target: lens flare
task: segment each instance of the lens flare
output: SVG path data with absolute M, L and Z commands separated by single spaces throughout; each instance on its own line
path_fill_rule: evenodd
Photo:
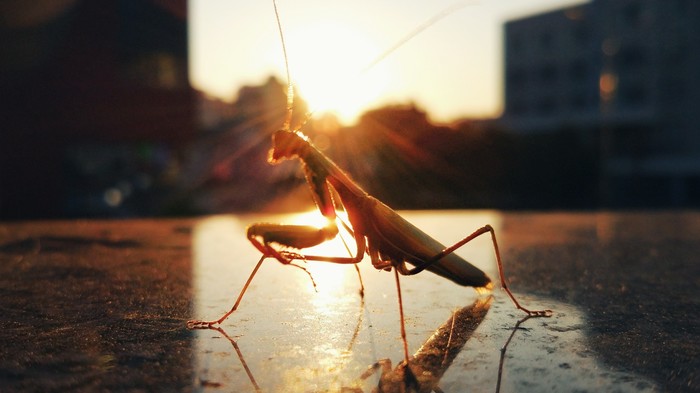
M 388 69 L 380 64 L 365 72 L 361 72 L 367 66 L 368 53 L 381 53 L 373 41 L 360 30 L 349 25 L 327 22 L 319 22 L 289 31 L 288 48 L 290 67 L 292 68 L 293 82 L 299 89 L 299 94 L 308 104 L 312 111 L 333 113 L 343 122 L 347 124 L 355 121 L 360 113 L 377 103 L 391 77 Z

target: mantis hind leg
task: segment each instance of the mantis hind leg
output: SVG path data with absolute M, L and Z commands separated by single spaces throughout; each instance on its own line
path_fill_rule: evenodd
M 552 310 L 547 309 L 543 310 L 530 310 L 520 305 L 519 303 L 508 287 L 503 270 L 503 266 L 497 241 L 494 228 L 489 225 L 486 225 L 478 229 L 468 236 L 451 246 L 446 248 L 439 253 L 413 269 L 404 270 L 399 272 L 405 275 L 411 275 L 416 274 L 424 270 L 433 264 L 439 262 L 442 258 L 458 249 L 472 240 L 486 233 L 490 233 L 495 253 L 500 281 L 502 287 L 506 292 L 516 307 L 531 316 L 536 317 L 549 317 L 553 314 Z

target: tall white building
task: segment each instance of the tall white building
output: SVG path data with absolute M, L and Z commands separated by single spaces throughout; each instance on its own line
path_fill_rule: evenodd
M 700 2 L 693 0 L 594 0 L 586 4 L 507 22 L 505 26 L 505 110 L 501 122 L 514 132 L 529 133 L 576 129 L 599 144 L 601 161 L 601 202 L 606 205 L 623 205 L 629 201 L 647 205 L 700 205 L 700 22 Z

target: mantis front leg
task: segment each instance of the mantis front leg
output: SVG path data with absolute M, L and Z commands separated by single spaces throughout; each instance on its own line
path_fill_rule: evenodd
M 230 315 L 237 309 L 245 293 L 253 278 L 259 269 L 263 261 L 268 257 L 265 255 L 263 255 L 254 268 L 252 272 L 243 287 L 236 301 L 231 309 L 221 317 L 217 320 L 208 321 L 198 320 L 191 320 L 187 322 L 187 329 L 203 329 L 212 328 L 213 326 L 221 323 Z
M 277 250 L 273 244 L 283 247 L 288 247 L 292 249 L 301 249 L 315 246 L 336 237 L 338 233 L 338 228 L 332 221 L 327 226 L 320 228 L 309 226 L 261 223 L 252 225 L 247 229 L 247 239 L 263 254 L 248 278 L 231 309 L 217 320 L 206 321 L 200 320 L 191 320 L 187 322 L 187 327 L 191 329 L 203 329 L 210 328 L 221 323 L 231 315 L 238 307 L 246 291 L 263 262 L 267 258 L 274 258 L 284 265 L 290 265 L 304 270 L 310 277 L 315 288 L 315 283 L 309 272 L 302 266 L 294 264 L 294 260 L 312 260 L 339 263 L 356 263 L 362 260 L 364 252 L 364 242 L 358 242 L 357 256 L 351 257 L 321 256 L 308 256 L 294 252 Z M 362 288 L 362 281 L 360 276 L 360 282 Z
M 338 229 L 336 225 L 329 221 L 327 225 L 321 228 L 310 226 L 260 223 L 251 225 L 247 230 L 247 238 L 262 254 L 276 259 L 283 264 L 290 264 L 292 259 L 302 259 L 300 258 L 289 258 L 284 255 L 295 255 L 293 254 L 279 251 L 271 244 L 275 244 L 285 247 L 298 250 L 315 246 L 323 243 L 334 238 L 338 233 Z
M 338 229 L 334 222 L 329 221 L 327 225 L 321 228 L 311 226 L 279 224 L 255 224 L 249 227 L 247 233 L 248 240 L 263 254 L 276 259 L 283 264 L 290 264 L 293 260 L 318 261 L 345 264 L 355 264 L 360 262 L 364 256 L 365 248 L 364 238 L 353 234 L 356 241 L 357 250 L 354 256 L 337 256 L 309 255 L 277 249 L 273 247 L 273 243 L 280 248 L 287 248 L 295 250 L 299 250 L 312 247 L 334 239 L 339 233 Z

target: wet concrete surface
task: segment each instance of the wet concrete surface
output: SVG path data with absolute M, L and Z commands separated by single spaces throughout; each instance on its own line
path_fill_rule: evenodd
M 0 223 L 0 391 L 338 391 L 370 391 L 380 385 L 384 391 L 399 391 L 408 384 L 423 392 L 438 387 L 446 392 L 489 391 L 699 391 L 700 360 L 699 319 L 700 289 L 700 213 L 694 212 L 620 213 L 508 213 L 488 211 L 406 212 L 404 216 L 444 244 L 452 244 L 487 222 L 496 228 L 510 285 L 523 304 L 535 308 L 552 308 L 552 318 L 532 318 L 517 325 L 525 315 L 515 309 L 501 290 L 494 290 L 492 299 L 428 273 L 402 278 L 408 344 L 416 383 L 405 374 L 394 278 L 391 273 L 375 271 L 366 260 L 360 265 L 366 293 L 360 298 L 357 275 L 352 267 L 310 262 L 306 265 L 317 285 L 316 290 L 305 271 L 270 260 L 264 263 L 237 311 L 216 330 L 188 330 L 184 323 L 191 318 L 216 319 L 230 308 L 260 255 L 245 239 L 245 227 L 254 222 L 310 222 L 310 215 L 233 215 L 180 220 L 75 221 Z M 490 239 L 478 239 L 457 252 L 496 279 L 496 271 Z M 316 253 L 344 255 L 344 248 L 338 240 Z

